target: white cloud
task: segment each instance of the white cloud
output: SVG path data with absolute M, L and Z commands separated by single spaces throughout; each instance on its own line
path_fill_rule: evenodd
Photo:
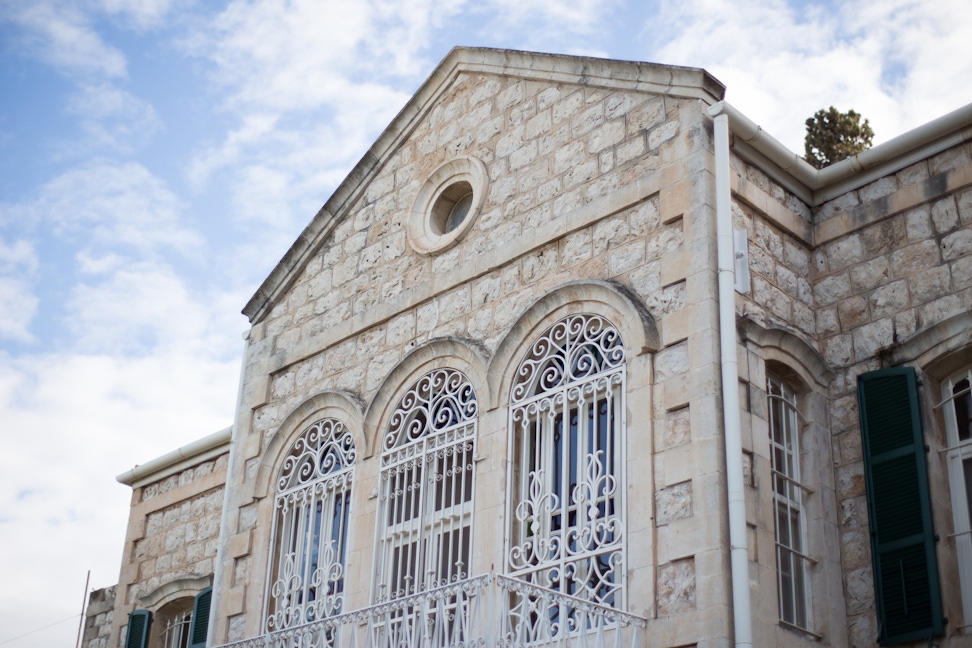
M 21 342 L 32 342 L 34 338 L 30 331 L 30 325 L 36 313 L 39 301 L 33 290 L 31 278 L 37 267 L 38 259 L 32 245 L 24 240 L 18 240 L 9 245 L 0 238 L 0 311 L 3 315 L 0 319 L 0 338 Z
M 94 29 L 89 18 L 76 3 L 53 0 L 6 0 L 4 9 L 0 14 L 0 19 L 14 22 L 24 29 L 23 44 L 28 53 L 66 74 L 87 76 L 124 77 L 127 71 L 127 62 L 122 52 L 104 42 Z
M 19 342 L 31 342 L 34 338 L 30 331 L 30 325 L 37 311 L 38 299 L 32 292 L 32 288 L 27 282 L 15 277 L 8 277 L 0 276 L 0 312 L 3 316 L 0 320 L 0 339 L 7 339 Z
M 92 586 L 103 587 L 117 582 L 131 490 L 115 482 L 113 476 L 231 423 L 239 367 L 236 359 L 222 360 L 194 352 L 174 352 L 137 359 L 91 355 L 0 356 L 0 442 L 0 572 L 11 586 L 0 591 L 0 642 L 79 613 L 86 569 L 92 569 Z M 73 644 L 78 627 L 76 619 L 18 640 L 17 648 L 35 648 Z
M 165 250 L 187 255 L 197 252 L 202 243 L 199 235 L 183 223 L 183 204 L 164 182 L 137 162 L 121 163 L 95 161 L 71 170 L 45 184 L 34 201 L 25 205 L 0 207 L 0 218 L 6 213 L 8 220 L 31 220 L 37 225 L 50 226 L 60 236 L 82 240 L 81 249 L 89 256 L 98 256 L 95 251 L 122 250 L 142 256 Z
M 812 4 L 797 8 L 781 0 L 755 0 L 746 4 L 723 0 L 668 0 L 662 5 L 661 21 L 644 28 L 664 40 L 650 57 L 668 63 L 704 67 L 728 86 L 727 99 L 794 151 L 801 153 L 805 119 L 821 108 L 834 105 L 843 110 L 853 108 L 871 120 L 878 143 L 968 102 L 971 97 L 964 79 L 972 77 L 972 58 L 955 55 L 972 33 L 972 13 L 960 2 L 932 2 L 928 0 L 895 0 L 881 4 L 857 0 L 832 5 Z
M 102 82 L 82 83 L 79 89 L 69 100 L 68 111 L 81 117 L 81 126 L 88 139 L 86 147 L 104 147 L 124 151 L 131 151 L 148 140 L 160 128 L 160 122 L 152 105 L 109 83 Z M 72 143 L 71 147 L 78 147 L 78 143 Z
M 100 0 L 102 10 L 111 15 L 119 16 L 131 21 L 136 28 L 141 29 L 156 27 L 163 23 L 164 19 L 174 8 L 175 0 Z
M 71 336 L 73 348 L 122 354 L 160 353 L 164 350 L 226 357 L 238 352 L 237 339 L 234 333 L 244 328 L 244 321 L 236 312 L 244 299 L 242 294 L 212 294 L 203 287 L 190 285 L 167 266 L 150 263 L 137 263 L 119 267 L 99 281 L 74 285 L 67 301 L 66 325 Z

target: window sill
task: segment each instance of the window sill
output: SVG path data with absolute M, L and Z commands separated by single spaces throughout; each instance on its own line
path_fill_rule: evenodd
M 794 632 L 801 634 L 814 640 L 815 641 L 823 641 L 824 637 L 809 630 L 795 625 L 779 619 L 778 624 L 779 626 Z

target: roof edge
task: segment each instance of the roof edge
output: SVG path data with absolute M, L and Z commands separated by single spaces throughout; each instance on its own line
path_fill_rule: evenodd
M 135 467 L 117 476 L 116 481 L 134 488 L 165 477 L 180 471 L 185 468 L 191 463 L 196 463 L 228 451 L 233 427 L 229 427 L 190 443 L 166 454 Z
M 729 126 L 737 140 L 732 147 L 740 156 L 764 170 L 811 206 L 817 206 L 843 193 L 853 190 L 937 153 L 972 139 L 972 104 L 966 105 L 856 155 L 818 170 L 811 166 L 800 156 L 790 150 L 726 101 L 721 101 L 708 109 L 710 115 L 726 114 L 729 119 Z
M 656 93 L 681 98 L 699 99 L 710 106 L 723 99 L 726 87 L 704 69 L 632 61 L 487 48 L 455 47 L 447 54 L 337 188 L 266 278 L 241 311 L 254 326 L 267 316 L 280 296 L 287 290 L 336 224 L 340 215 L 357 200 L 367 184 L 378 172 L 395 149 L 410 133 L 437 97 L 445 91 L 454 76 L 462 72 L 481 72 L 522 78 Z

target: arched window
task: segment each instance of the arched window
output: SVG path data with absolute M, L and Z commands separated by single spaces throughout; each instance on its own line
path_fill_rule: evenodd
M 945 380 L 943 387 L 943 409 L 946 426 L 948 478 L 950 487 L 955 538 L 965 628 L 972 626 L 972 368 L 967 368 Z
M 509 417 L 513 463 L 510 479 L 511 532 L 506 564 L 510 575 L 550 590 L 615 607 L 624 607 L 625 549 L 624 495 L 625 411 L 625 350 L 619 331 L 599 315 L 583 314 L 564 317 L 535 340 L 516 371 L 512 387 Z
M 324 419 L 314 423 L 301 433 L 283 462 L 277 481 L 268 583 L 268 608 L 266 625 L 269 632 L 332 616 L 342 611 L 345 582 L 344 568 L 352 481 L 356 452 L 352 436 L 345 424 L 333 419 Z
M 801 482 L 800 457 L 800 424 L 795 392 L 781 377 L 768 371 L 767 382 L 771 463 L 774 503 L 778 588 L 779 615 L 783 622 L 805 629 L 810 627 L 808 567 L 804 497 L 808 489 Z
M 379 497 L 378 537 L 375 600 L 381 602 L 427 590 L 468 576 L 472 539 L 474 464 L 478 406 L 475 393 L 467 377 L 455 369 L 438 369 L 423 376 L 405 393 L 393 414 L 382 444 Z

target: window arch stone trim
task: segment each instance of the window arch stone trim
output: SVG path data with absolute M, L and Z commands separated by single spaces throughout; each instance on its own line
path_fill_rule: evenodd
M 972 363 L 972 313 L 962 312 L 945 319 L 916 333 L 903 343 L 879 353 L 887 364 L 891 366 L 915 362 L 925 371 L 937 378 L 941 379 Z
M 276 492 L 274 483 L 282 461 L 290 450 L 294 439 L 316 420 L 326 418 L 331 418 L 341 421 L 351 432 L 356 448 L 367 448 L 362 423 L 363 417 L 355 395 L 337 390 L 321 392 L 304 401 L 288 414 L 278 427 L 262 454 L 263 458 L 253 481 L 251 497 L 270 497 Z
M 181 598 L 193 598 L 200 592 L 213 584 L 213 575 L 204 576 L 179 578 L 162 584 L 139 598 L 142 607 L 146 609 L 155 610 Z
M 805 341 L 790 331 L 780 328 L 767 328 L 749 318 L 743 318 L 738 323 L 738 329 L 742 338 L 760 347 L 760 354 L 765 362 L 782 364 L 798 375 L 807 388 L 815 383 L 825 391 L 835 375 L 821 355 Z
M 363 422 L 364 436 L 368 445 L 362 445 L 362 458 L 369 458 L 380 452 L 382 435 L 402 395 L 411 384 L 430 371 L 442 368 L 453 368 L 465 374 L 476 392 L 478 401 L 482 404 L 489 402 L 489 391 L 486 379 L 486 360 L 488 353 L 473 342 L 451 337 L 431 340 L 418 346 L 407 354 L 391 371 L 382 382 L 365 411 Z
M 523 313 L 503 338 L 490 362 L 488 374 L 490 409 L 497 407 L 499 399 L 508 397 L 512 383 L 514 370 L 535 339 L 556 322 L 570 314 L 587 313 L 604 317 L 617 329 L 625 343 L 626 352 L 629 358 L 657 351 L 660 347 L 659 335 L 655 320 L 636 294 L 627 287 L 616 282 L 583 280 L 566 283 L 554 289 L 538 300 Z

